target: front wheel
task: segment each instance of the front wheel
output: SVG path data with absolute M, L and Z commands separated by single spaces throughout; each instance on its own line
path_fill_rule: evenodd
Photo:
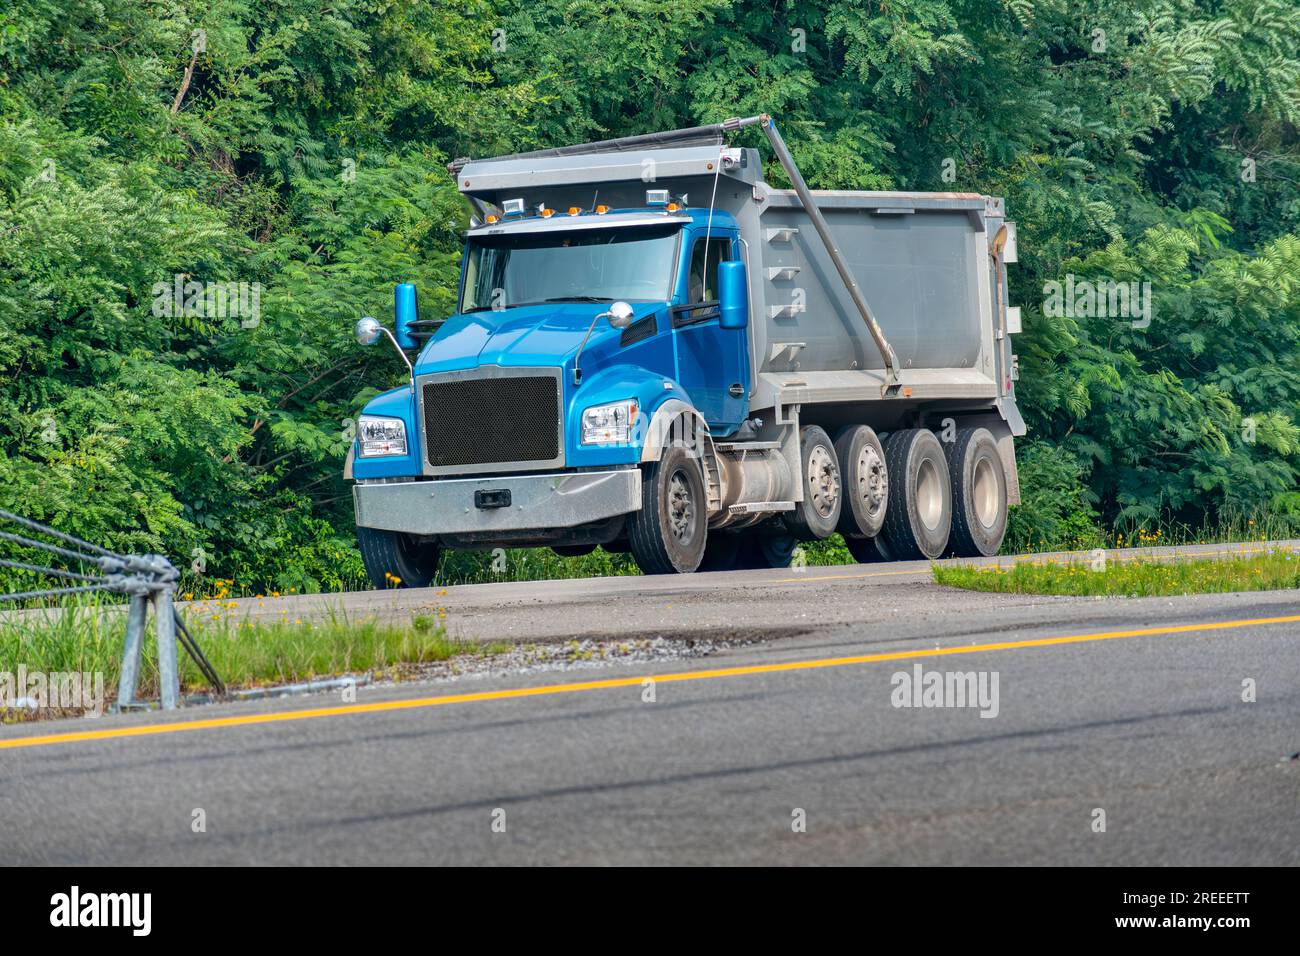
M 373 587 L 377 589 L 426 587 L 431 583 L 437 570 L 443 548 L 436 542 L 422 542 L 406 533 L 358 526 L 356 530 L 359 547 L 367 574 Z
M 628 529 L 630 549 L 638 566 L 645 574 L 687 573 L 695 571 L 704 557 L 707 535 L 708 507 L 701 461 L 679 445 L 665 449 L 660 460 L 647 466 L 643 475 L 641 509 L 628 518 Z

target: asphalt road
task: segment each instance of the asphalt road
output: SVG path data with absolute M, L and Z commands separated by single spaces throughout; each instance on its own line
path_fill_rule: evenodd
M 465 637 L 551 639 L 572 635 L 717 636 L 750 640 L 704 659 L 367 689 L 351 704 L 328 695 L 197 708 L 175 715 L 140 714 L 0 728 L 0 858 L 7 863 L 565 864 L 1300 864 L 1300 592 L 1115 600 L 996 596 L 938 589 L 922 565 L 883 565 L 473 587 L 349 597 L 349 613 L 399 614 L 440 605 Z M 898 707 L 901 680 L 919 665 L 924 673 L 972 673 L 985 681 L 984 707 Z M 280 614 L 282 607 L 251 603 L 246 613 Z M 1254 681 L 1255 701 L 1243 701 L 1244 681 Z

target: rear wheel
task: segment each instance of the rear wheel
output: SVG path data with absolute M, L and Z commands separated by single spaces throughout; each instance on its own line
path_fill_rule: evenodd
M 839 522 L 839 529 L 847 538 L 852 535 L 874 538 L 879 533 L 884 522 L 888 501 L 888 478 L 882 443 L 872 428 L 862 425 L 850 425 L 841 430 L 836 438 L 835 447 L 841 471 L 844 501 Z
M 736 568 L 737 560 L 742 543 L 742 537 L 739 533 L 715 532 L 709 534 L 702 560 L 697 570 L 702 571 L 727 571 Z
M 851 537 L 845 536 L 845 542 L 848 550 L 858 563 L 877 563 L 892 560 L 881 550 L 881 540 L 878 536 L 873 538 Z
M 696 570 L 703 559 L 707 535 L 707 501 L 701 462 L 678 444 L 664 450 L 661 459 L 646 466 L 642 484 L 642 507 L 628 519 L 630 549 L 638 566 L 645 574 L 688 573 Z
M 798 546 L 798 541 L 794 536 L 786 532 L 754 531 L 742 535 L 740 548 L 735 563 L 736 568 L 743 569 L 787 568 L 791 565 Z
M 967 428 L 959 430 L 954 441 L 946 447 L 954 507 L 950 543 L 950 552 L 963 557 L 991 556 L 997 553 L 1005 536 L 1008 518 L 1007 483 L 996 441 L 990 431 L 984 428 Z
M 437 570 L 442 551 L 441 546 L 435 542 L 421 542 L 405 533 L 358 526 L 356 530 L 360 550 L 365 568 L 372 585 L 376 589 L 425 587 L 431 583 Z
M 803 484 L 803 501 L 796 503 L 795 510 L 785 515 L 785 523 L 793 537 L 802 540 L 824 539 L 835 531 L 841 516 L 841 481 L 840 468 L 834 445 L 824 430 L 816 425 L 802 427 L 800 432 Z
M 927 429 L 909 429 L 892 433 L 885 444 L 886 462 L 889 479 L 889 502 L 881 535 L 886 552 L 898 560 L 939 558 L 948 545 L 952 516 L 952 497 L 947 460 L 938 438 Z

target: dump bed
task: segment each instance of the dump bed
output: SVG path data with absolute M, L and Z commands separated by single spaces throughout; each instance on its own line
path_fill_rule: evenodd
M 988 333 L 992 332 L 984 198 L 979 195 L 835 192 L 814 194 L 844 258 L 858 282 L 903 368 L 977 368 Z M 762 293 L 765 325 L 770 345 L 789 339 L 805 343 L 797 357 L 801 370 L 880 369 L 884 364 L 794 191 L 773 191 L 761 206 L 758 241 L 753 249 L 754 287 Z M 762 369 L 782 371 L 787 367 L 769 348 Z

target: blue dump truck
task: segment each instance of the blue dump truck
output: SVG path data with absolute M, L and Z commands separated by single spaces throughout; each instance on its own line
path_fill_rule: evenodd
M 841 533 L 858 561 L 993 554 L 1005 535 L 1008 507 L 1020 499 L 1013 440 L 1025 431 L 1013 394 L 1017 370 L 1009 336 L 1019 331 L 1019 310 L 1006 304 L 1006 265 L 1016 260 L 1015 224 L 1005 219 L 1002 199 L 969 193 L 810 191 L 772 118 L 765 115 L 699 127 L 450 164 L 449 170 L 473 211 L 462 261 L 458 306 L 451 316 L 420 318 L 413 286 L 396 286 L 394 331 L 369 316 L 356 323 L 363 346 L 386 338 L 407 360 L 410 381 L 371 400 L 360 419 L 345 475 L 352 480 L 358 536 L 368 575 L 376 587 L 428 585 L 445 550 L 544 547 L 573 556 L 598 547 L 629 552 L 647 574 L 789 566 L 799 543 Z M 737 130 L 760 126 L 794 189 L 776 189 L 764 182 L 758 150 L 727 145 Z

